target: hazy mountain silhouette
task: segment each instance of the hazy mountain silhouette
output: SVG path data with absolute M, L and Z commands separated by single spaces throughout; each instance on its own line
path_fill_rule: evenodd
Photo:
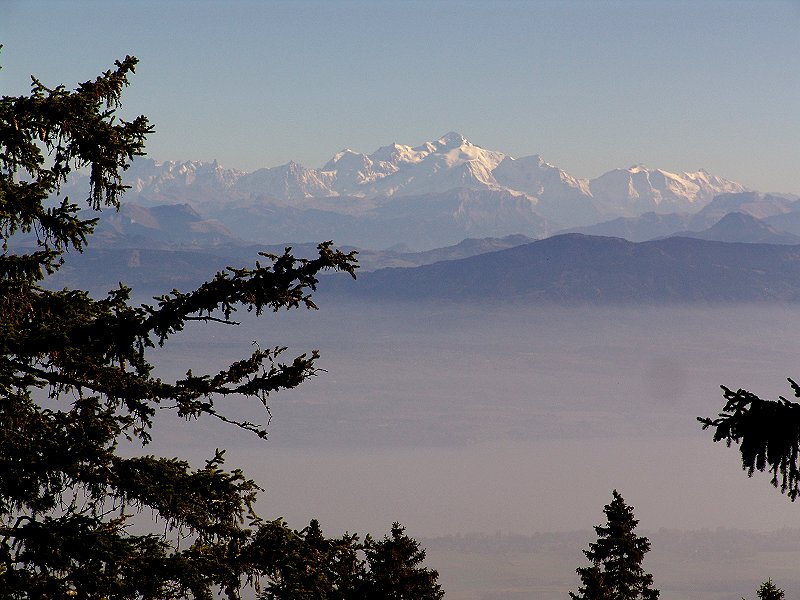
M 697 236 L 690 232 L 702 232 L 713 227 L 727 215 L 733 213 L 745 214 L 760 220 L 779 231 L 800 235 L 800 211 L 800 205 L 796 198 L 755 192 L 720 193 L 708 204 L 696 213 L 662 213 L 650 212 L 634 217 L 622 217 L 587 226 L 570 228 L 559 232 L 618 237 L 634 242 L 639 242 L 679 235 L 726 241 L 754 242 L 757 236 L 752 227 L 741 226 L 742 239 L 735 238 L 733 222 L 724 224 L 725 234 L 721 231 L 713 233 L 709 237 Z M 769 239 L 765 237 L 762 241 L 768 243 L 795 243 L 787 240 Z
M 455 260 L 509 248 L 533 242 L 536 240 L 520 234 L 496 238 L 467 238 L 454 245 L 421 252 L 405 252 L 389 250 L 379 251 L 364 249 L 358 249 L 359 264 L 362 271 L 373 271 L 381 268 L 396 267 L 413 267 L 448 260 Z
M 622 217 L 589 226 L 569 229 L 558 233 L 579 233 L 587 235 L 617 237 L 634 242 L 638 242 L 667 237 L 681 231 L 687 230 L 692 217 L 690 213 L 677 213 L 661 214 L 653 212 L 649 212 L 637 217 Z
M 188 204 L 172 204 L 147 207 L 132 203 L 123 203 L 118 211 L 105 211 L 101 213 L 90 245 L 96 247 L 105 247 L 128 248 L 133 247 L 150 248 L 211 247 L 227 244 L 245 244 L 230 229 L 218 221 L 205 218 Z
M 339 294 L 369 298 L 411 300 L 435 298 L 444 300 L 573 304 L 648 303 L 800 301 L 800 246 L 730 243 L 675 237 L 657 241 L 634 243 L 615 238 L 567 234 L 504 250 L 455 261 L 447 261 L 409 269 L 386 269 L 363 274 L 354 282 L 335 277 L 324 285 Z
M 151 237 L 105 230 L 100 235 L 100 243 L 91 245 L 82 253 L 70 253 L 63 268 L 47 279 L 47 286 L 56 288 L 78 284 L 103 293 L 123 282 L 136 290 L 148 292 L 162 292 L 173 288 L 186 289 L 210 279 L 217 272 L 229 266 L 247 267 L 260 258 L 259 253 L 279 255 L 288 247 L 296 258 L 313 258 L 317 256 L 317 243 L 263 245 L 245 244 L 238 240 L 202 247 L 189 244 L 169 244 Z M 534 240 L 520 234 L 500 238 L 466 239 L 455 245 L 424 252 L 379 251 L 348 246 L 338 246 L 344 251 L 358 250 L 360 273 L 382 268 L 398 266 L 409 267 L 463 258 L 529 243 Z M 155 224 L 149 223 L 151 230 Z
M 528 198 L 505 191 L 460 188 L 441 193 L 374 199 L 362 199 L 339 197 L 308 199 L 297 205 L 288 205 L 284 202 L 265 199 L 219 210 L 211 214 L 245 239 L 274 242 L 304 242 L 331 239 L 363 248 L 384 249 L 399 244 L 405 244 L 416 249 L 427 250 L 457 243 L 468 237 L 501 237 L 520 233 L 537 238 L 552 234 L 558 227 L 537 213 L 534 205 Z
M 789 213 L 784 213 L 771 216 L 761 219 L 764 223 L 785 232 L 800 236 L 800 212 L 793 212 Z
M 800 244 L 800 236 L 780 230 L 748 214 L 737 212 L 727 214 L 718 222 L 708 229 L 698 232 L 682 232 L 675 235 L 699 239 L 729 242 L 779 244 Z
M 759 219 L 787 214 L 798 210 L 798 202 L 796 198 L 756 192 L 742 192 L 738 193 L 725 193 L 716 195 L 713 200 L 695 214 L 686 229 L 693 231 L 700 231 L 712 226 L 729 213 L 736 212 L 747 214 Z

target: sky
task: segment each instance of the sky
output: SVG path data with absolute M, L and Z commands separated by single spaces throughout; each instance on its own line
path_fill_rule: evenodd
M 800 34 L 800 0 L 586 1 L 306 1 L 87 1 L 1 0 L 0 5 L 0 94 L 27 94 L 32 73 L 49 86 L 72 86 L 95 77 L 128 53 L 141 60 L 124 98 L 123 116 L 147 115 L 157 128 L 147 143 L 149 157 L 160 160 L 218 160 L 224 166 L 249 171 L 295 161 L 317 169 L 343 147 L 366 153 L 393 142 L 415 146 L 455 130 L 477 145 L 518 157 L 537 154 L 577 177 L 593 178 L 611 169 L 640 164 L 675 172 L 705 170 L 761 191 L 800 193 Z

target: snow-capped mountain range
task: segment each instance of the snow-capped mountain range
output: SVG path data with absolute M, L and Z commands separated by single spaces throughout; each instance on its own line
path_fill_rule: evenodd
M 338 152 L 321 169 L 308 168 L 295 162 L 249 172 L 226 168 L 215 162 L 162 162 L 139 157 L 125 174 L 125 182 L 131 186 L 125 200 L 149 206 L 168 203 L 188 203 L 205 216 L 218 219 L 242 237 L 266 243 L 309 240 L 332 237 L 345 243 L 370 243 L 379 248 L 402 242 L 420 248 L 455 243 L 466 237 L 502 236 L 519 233 L 538 238 L 564 228 L 585 226 L 618 217 L 636 217 L 645 213 L 698 212 L 718 194 L 746 192 L 746 187 L 703 171 L 674 173 L 638 165 L 625 169 L 615 169 L 591 180 L 576 178 L 537 155 L 518 158 L 473 144 L 462 135 L 453 132 L 415 147 L 394 143 L 365 154 L 347 148 Z M 360 236 L 359 229 L 372 228 L 370 235 Z
M 395 143 L 378 149 L 369 156 L 347 148 L 337 153 L 320 169 L 311 169 L 294 162 L 249 173 L 223 168 L 217 163 L 136 161 L 129 174 L 134 192 L 144 194 L 170 193 L 177 187 L 191 187 L 198 192 L 223 191 L 237 195 L 255 195 L 281 200 L 344 196 L 363 198 L 399 196 L 440 193 L 459 188 L 504 191 L 528 196 L 534 204 L 582 200 L 595 203 L 602 214 L 631 213 L 627 216 L 654 210 L 661 212 L 699 208 L 718 193 L 746 191 L 743 185 L 707 174 L 704 170 L 678 174 L 639 165 L 624 169 L 616 169 L 592 180 L 578 179 L 536 155 L 516 159 L 498 151 L 487 150 L 470 142 L 460 134 L 451 132 L 436 140 L 414 147 Z

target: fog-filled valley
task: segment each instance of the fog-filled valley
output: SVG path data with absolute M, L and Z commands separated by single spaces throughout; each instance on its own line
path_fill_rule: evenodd
M 664 598 L 721 598 L 745 593 L 779 568 L 784 590 L 800 589 L 800 580 L 785 570 L 795 554 L 775 551 L 768 560 L 747 545 L 752 535 L 737 530 L 767 532 L 797 525 L 797 507 L 769 486 L 767 476 L 744 477 L 736 450 L 712 442 L 695 417 L 715 415 L 723 405 L 719 384 L 745 388 L 771 398 L 792 393 L 785 379 L 796 372 L 796 333 L 800 327 L 800 309 L 790 306 L 513 307 L 482 304 L 346 303 L 322 298 L 319 310 L 243 316 L 241 327 L 198 323 L 158 351 L 157 366 L 166 377 L 213 369 L 246 353 L 255 341 L 263 347 L 288 345 L 287 356 L 319 348 L 321 374 L 294 390 L 273 395 L 267 442 L 227 425 L 202 421 L 186 424 L 165 414 L 149 451 L 205 459 L 224 446 L 230 466 L 241 466 L 265 488 L 257 509 L 270 517 L 283 516 L 298 529 L 316 516 L 329 531 L 386 531 L 393 520 L 401 521 L 416 538 L 430 541 L 428 564 L 438 569 L 450 598 L 558 598 L 578 585 L 574 572 L 614 487 L 635 507 L 642 531 L 652 532 L 653 550 L 647 561 Z M 267 419 L 257 399 L 229 410 L 257 421 Z M 513 535 L 525 536 L 522 551 L 503 550 Z M 544 546 L 536 532 L 557 534 Z M 479 585 L 471 561 L 481 563 Z M 741 568 L 743 551 L 752 570 Z M 723 590 L 718 583 L 735 574 Z M 685 553 L 704 563 L 701 570 Z

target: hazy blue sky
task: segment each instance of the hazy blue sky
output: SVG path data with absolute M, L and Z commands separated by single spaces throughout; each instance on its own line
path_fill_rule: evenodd
M 674 171 L 704 169 L 761 190 L 800 193 L 800 1 L 542 1 L 340 2 L 82 1 L 3 0 L 0 4 L 0 40 L 5 46 L 1 56 L 0 89 L 4 95 L 27 92 L 30 74 L 37 74 L 48 85 L 71 85 L 92 78 L 128 53 L 142 60 L 125 99 L 127 113 L 146 113 L 158 127 L 147 147 L 155 160 L 218 159 L 226 166 L 250 170 L 295 161 L 318 168 L 343 146 L 367 153 L 393 141 L 416 145 L 454 129 L 478 145 L 520 156 L 537 153 L 578 177 L 594 177 L 609 169 L 639 163 Z

